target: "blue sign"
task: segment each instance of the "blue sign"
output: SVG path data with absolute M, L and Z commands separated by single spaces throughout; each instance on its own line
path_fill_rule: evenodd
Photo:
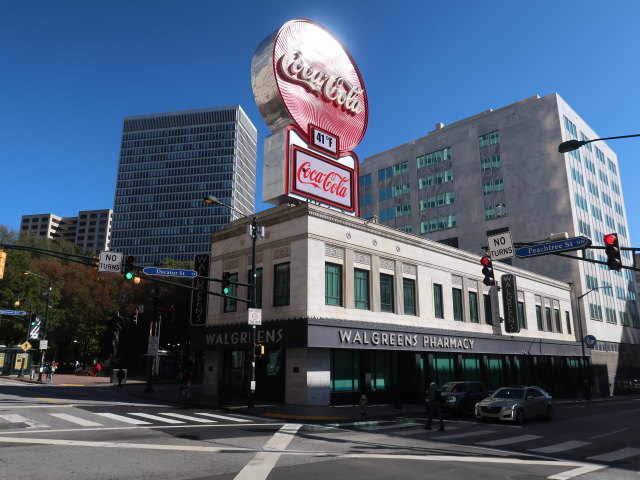
M 26 315 L 26 312 L 25 311 L 7 310 L 0 310 L 0 315 L 11 315 L 22 316 Z
M 585 345 L 589 348 L 594 348 L 597 342 L 597 340 L 595 336 L 593 335 L 586 335 L 583 340 Z
M 515 251 L 515 255 L 520 258 L 532 257 L 575 250 L 583 249 L 591 245 L 591 241 L 589 238 L 580 236 L 552 242 L 531 245 L 519 248 Z
M 163 276 L 180 277 L 189 278 L 198 276 L 197 272 L 192 270 L 188 270 L 168 268 L 150 267 L 143 268 L 143 273 L 147 275 Z

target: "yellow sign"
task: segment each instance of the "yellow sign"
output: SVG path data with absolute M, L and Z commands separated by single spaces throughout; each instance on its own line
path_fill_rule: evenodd
M 20 345 L 22 349 L 26 352 L 27 351 L 31 348 L 32 348 L 31 344 L 27 341 L 26 341 Z

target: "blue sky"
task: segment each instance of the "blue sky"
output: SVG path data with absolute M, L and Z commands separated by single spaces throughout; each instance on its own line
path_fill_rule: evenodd
M 4 0 L 0 7 L 0 224 L 17 230 L 22 214 L 47 213 L 73 217 L 80 210 L 112 208 L 123 117 L 132 115 L 240 104 L 258 128 L 259 168 L 261 172 L 263 138 L 269 133 L 254 103 L 250 80 L 251 56 L 260 41 L 291 18 L 311 18 L 326 26 L 348 47 L 360 69 L 368 92 L 370 112 L 368 132 L 355 151 L 361 159 L 425 135 L 437 122 L 450 123 L 491 108 L 498 108 L 528 97 L 558 92 L 602 137 L 639 133 L 640 35 L 636 34 L 640 3 L 633 1 L 480 1 L 333 1 L 311 2 L 295 1 L 113 0 L 109 2 Z M 618 153 L 632 244 L 640 239 L 640 191 L 635 184 L 640 177 L 640 138 L 613 141 L 609 145 Z M 266 208 L 257 192 L 257 210 Z

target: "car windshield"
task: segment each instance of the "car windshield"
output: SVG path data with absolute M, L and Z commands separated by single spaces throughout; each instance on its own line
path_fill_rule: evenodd
M 524 389 L 518 388 L 502 388 L 498 390 L 493 394 L 494 398 L 517 399 L 522 399 L 524 396 Z
M 442 388 L 441 389 L 442 392 L 454 392 L 461 391 L 460 386 L 460 384 L 454 382 L 451 382 L 444 384 Z

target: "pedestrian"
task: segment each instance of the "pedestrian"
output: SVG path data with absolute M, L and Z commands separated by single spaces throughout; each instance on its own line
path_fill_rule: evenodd
M 182 395 L 186 397 L 189 400 L 191 397 L 191 386 L 194 376 L 192 370 L 188 370 L 185 374 L 183 378 L 183 383 L 181 387 L 181 391 Z
M 442 403 L 442 394 L 436 382 L 432 381 L 429 386 L 426 396 L 426 407 L 428 416 L 426 425 L 424 428 L 431 431 L 432 420 L 434 416 L 438 417 L 440 426 L 439 431 L 444 431 L 444 427 Z
M 49 382 L 51 381 L 51 374 L 50 365 L 49 363 L 45 363 L 44 366 L 44 372 L 46 376 L 46 381 Z
M 79 375 L 80 373 L 80 362 L 77 360 L 76 359 L 74 373 L 75 375 Z
M 58 365 L 57 362 L 53 361 L 50 366 L 50 374 L 49 381 L 52 381 Z
M 125 377 L 125 373 L 123 369 L 121 368 L 120 368 L 117 373 L 117 377 L 118 383 L 117 387 L 121 389 L 122 383 Z
M 101 376 L 101 373 L 102 367 L 100 363 L 101 362 L 97 362 L 96 366 L 95 367 L 96 371 L 96 375 L 97 377 Z

